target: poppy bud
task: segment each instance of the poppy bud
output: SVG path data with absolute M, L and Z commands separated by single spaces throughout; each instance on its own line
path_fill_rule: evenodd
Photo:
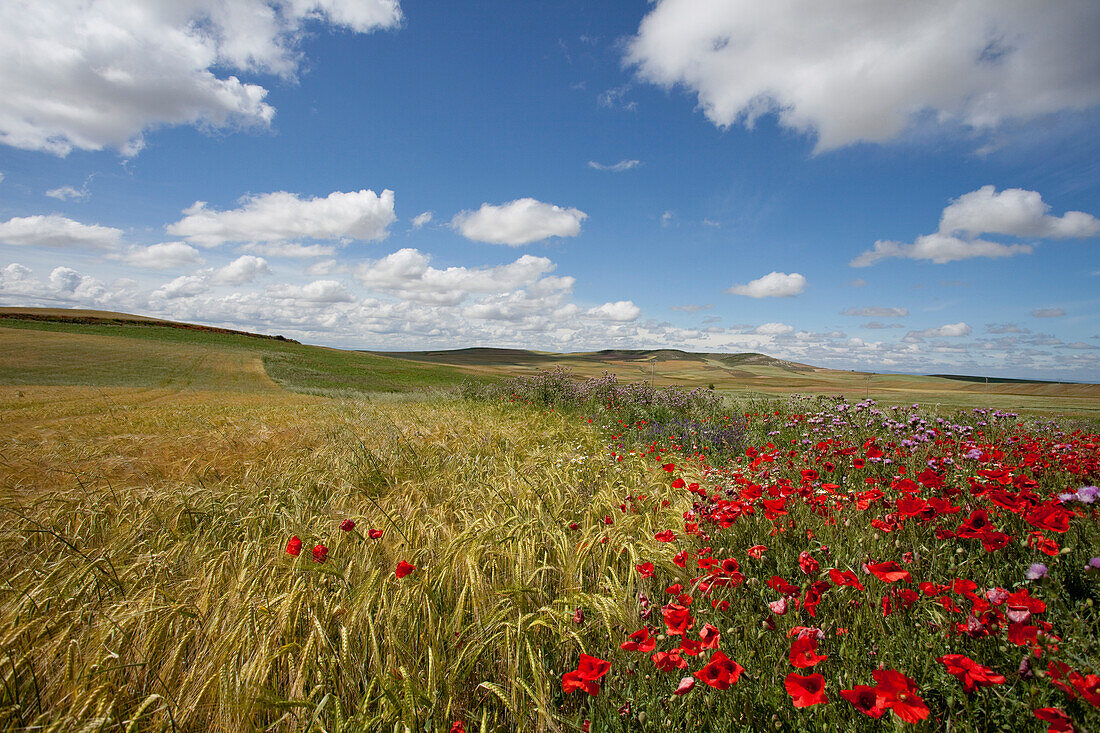
M 583 624 L 585 616 L 583 608 L 579 607 L 575 611 L 573 618 L 573 622 L 576 624 Z

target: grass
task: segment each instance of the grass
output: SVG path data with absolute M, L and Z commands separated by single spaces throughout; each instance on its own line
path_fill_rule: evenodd
M 814 444 L 828 436 L 838 447 L 863 445 L 871 430 L 887 441 L 869 407 L 853 407 L 842 422 L 807 422 L 807 415 L 836 414 L 834 401 L 762 396 L 725 404 L 731 416 L 749 415 L 739 434 L 772 459 L 752 470 L 743 451 L 701 457 L 690 435 L 658 436 L 636 426 L 645 412 L 601 412 L 593 403 L 566 410 L 563 404 L 475 400 L 418 388 L 418 373 L 432 386 L 453 384 L 460 372 L 226 334 L 201 334 L 150 326 L 18 326 L 0 329 L 0 416 L 0 727 L 12 730 L 445 731 L 458 719 L 470 730 L 575 731 L 588 718 L 594 730 L 878 730 L 892 723 L 858 716 L 839 696 L 839 688 L 872 683 L 871 672 L 880 663 L 913 677 L 933 714 L 917 730 L 1017 730 L 1034 725 L 1034 707 L 1062 707 L 1086 730 L 1098 727 L 1100 716 L 1082 700 L 1071 701 L 1041 676 L 1051 657 L 1092 673 L 1100 670 L 1100 581 L 1080 569 L 1100 548 L 1095 509 L 1056 537 L 1063 549 L 1050 558 L 1026 544 L 1029 526 L 1004 511 L 993 519 L 1015 539 L 995 555 L 974 541 L 939 542 L 915 520 L 886 532 L 875 525 L 894 505 L 822 514 L 819 507 L 795 498 L 777 523 L 758 510 L 724 529 L 703 524 L 710 538 L 683 534 L 706 503 L 672 483 L 677 477 L 719 496 L 749 472 L 764 486 L 800 481 L 803 467 L 825 468 Z M 767 621 L 773 573 L 803 585 L 798 556 L 805 550 L 827 567 L 848 568 L 913 552 L 915 580 L 973 579 L 980 587 L 1028 588 L 1046 600 L 1060 649 L 1044 643 L 1034 682 L 1014 675 L 1026 651 L 998 636 L 969 639 L 944 633 L 957 619 L 930 600 L 883 617 L 879 599 L 896 587 L 863 576 L 868 592 L 836 588 L 825 595 L 816 618 L 797 611 Z M 679 678 L 702 667 L 707 657 L 686 657 L 688 669 L 659 673 L 648 655 L 619 649 L 626 635 L 648 625 L 663 651 L 675 646 L 660 617 L 674 582 L 694 597 L 695 635 L 706 621 L 722 633 L 721 648 L 747 669 L 735 688 L 671 695 Z M 1004 448 L 1006 464 L 1024 449 L 1055 459 L 1034 490 L 1043 495 L 1097 480 L 1096 449 L 1046 421 L 922 410 L 898 418 L 966 420 L 982 445 Z M 784 690 L 790 628 L 819 625 L 831 704 L 796 710 Z M 935 659 L 945 653 L 965 653 L 1011 678 L 968 697 Z M 738 558 L 745 582 L 709 597 L 699 586 L 700 570 L 673 562 L 681 549 L 694 558 Z M 598 697 L 563 692 L 562 679 L 584 652 L 612 662 Z M 930 445 L 916 448 L 891 466 L 840 467 L 839 483 L 861 488 L 906 466 L 911 476 L 924 469 Z M 1021 574 L 1036 559 L 1050 564 L 1049 580 L 1028 586 Z M 962 443 L 933 448 L 956 452 L 959 487 L 966 487 Z M 305 544 L 298 558 L 284 551 L 292 535 Z M 759 561 L 749 559 L 748 548 L 761 543 L 770 548 Z M 393 572 L 401 560 L 417 567 L 401 580 Z M 312 561 L 315 544 L 329 548 L 325 563 Z M 667 528 L 679 535 L 673 544 L 654 541 Z M 655 565 L 652 578 L 636 570 L 647 561 Z M 1079 454 L 1082 474 L 1066 473 Z M 378 385 L 409 389 L 380 395 Z M 954 501 L 974 504 L 966 488 Z

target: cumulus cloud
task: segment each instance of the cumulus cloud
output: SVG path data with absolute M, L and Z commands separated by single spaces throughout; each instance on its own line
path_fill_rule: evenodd
M 229 242 L 283 242 L 294 238 L 383 240 L 388 234 L 387 227 L 395 221 L 393 191 L 386 189 L 379 196 L 369 189 L 356 192 L 334 192 L 323 198 L 301 198 L 297 195 L 283 191 L 242 197 L 239 201 L 242 205 L 237 209 L 222 211 L 209 210 L 205 202 L 199 201 L 184 211 L 185 218 L 166 227 L 169 233 L 202 247 L 213 247 Z
M 841 315 L 864 317 L 907 317 L 909 314 L 908 309 L 904 307 L 891 307 L 869 306 L 857 308 L 853 307 L 846 308 L 841 311 Z
M 240 285 L 251 282 L 261 275 L 272 274 L 268 264 L 264 258 L 251 255 L 242 255 L 232 262 L 212 272 L 210 278 L 212 283 L 226 285 Z
M 433 215 L 433 211 L 424 211 L 413 218 L 411 222 L 413 229 L 419 229 L 431 222 Z
M 763 115 L 775 113 L 781 126 L 816 135 L 818 152 L 862 141 L 881 142 L 897 137 L 917 116 L 987 130 L 1009 120 L 1021 120 L 1066 110 L 1079 111 L 1100 104 L 1100 47 L 1094 41 L 1100 22 L 1100 4 L 1086 0 L 1038 4 L 1024 0 L 949 0 L 933 3 L 845 3 L 823 14 L 815 0 L 763 3 L 746 0 L 661 0 L 649 12 L 626 47 L 626 58 L 642 79 L 666 87 L 681 86 L 696 95 L 704 115 L 720 128 L 740 123 L 750 127 Z
M 806 280 L 804 276 L 798 273 L 787 274 L 773 271 L 767 275 L 744 284 L 736 284 L 727 289 L 727 293 L 757 298 L 774 297 L 788 297 L 800 294 L 805 290 Z
M 156 289 L 150 296 L 154 299 L 168 299 L 191 298 L 205 293 L 210 289 L 205 275 L 181 275 Z
M 303 286 L 284 285 L 267 287 L 267 293 L 278 300 L 287 300 L 318 305 L 326 304 L 352 302 L 356 299 L 350 294 L 342 283 L 332 280 L 318 280 Z
M 938 264 L 977 257 L 998 258 L 1031 253 L 1034 248 L 1028 244 L 1005 244 L 980 239 L 981 235 L 986 234 L 1057 239 L 1090 237 L 1100 234 L 1100 220 L 1084 212 L 1070 211 L 1060 217 L 1049 215 L 1050 206 L 1044 202 L 1038 192 L 1019 189 L 1007 189 L 998 194 L 991 184 L 952 200 L 942 213 L 937 233 L 919 236 L 912 244 L 886 240 L 876 241 L 872 249 L 862 253 L 849 264 L 854 267 L 865 267 L 887 258 L 926 259 Z
M 248 252 L 254 254 L 295 259 L 306 259 L 333 255 L 336 250 L 334 246 L 315 244 L 311 245 L 289 242 L 273 242 L 259 243 L 251 242 L 241 246 L 240 251 Z
M 180 242 L 168 242 L 143 247 L 137 246 L 131 247 L 128 252 L 120 257 L 121 261 L 132 266 L 147 269 L 176 269 L 203 264 L 204 261 L 197 250 L 188 244 Z
M 0 3 L 0 60 L 0 144 L 66 155 L 73 149 L 96 150 L 110 147 L 130 156 L 144 147 L 143 133 L 158 126 L 186 124 L 207 128 L 268 127 L 276 111 L 264 101 L 268 91 L 258 84 L 246 83 L 228 71 L 274 74 L 293 80 L 303 57 L 297 46 L 307 24 L 319 23 L 359 33 L 398 26 L 403 18 L 397 0 L 189 0 L 185 2 L 135 3 L 130 0 L 40 0 Z
M 1043 308 L 1037 309 L 1031 311 L 1030 316 L 1038 318 L 1047 318 L 1060 317 L 1066 314 L 1065 310 L 1061 308 Z
M 763 335 L 783 335 L 793 333 L 795 330 L 793 326 L 787 324 L 776 322 L 771 322 L 758 325 L 751 333 Z
M 593 161 L 588 161 L 588 167 L 596 170 L 603 171 L 619 172 L 626 171 L 641 165 L 641 161 L 633 159 L 624 159 L 614 164 L 603 164 Z
M 0 222 L 0 243 L 19 246 L 85 249 L 109 251 L 115 250 L 119 246 L 123 232 L 115 228 L 85 224 L 57 215 L 37 215 L 26 217 L 15 217 L 5 222 Z
M 483 204 L 478 211 L 463 210 L 452 219 L 452 226 L 463 236 L 471 240 L 496 244 L 518 246 L 553 237 L 574 237 L 580 233 L 581 223 L 587 218 L 587 214 L 575 208 L 565 208 L 541 202 L 531 198 L 523 198 L 499 205 Z
M 589 316 L 602 320 L 618 322 L 628 322 L 637 319 L 642 310 L 631 301 L 627 300 L 625 301 L 607 302 L 600 306 L 591 309 L 587 312 Z
M 373 290 L 420 302 L 442 305 L 455 305 L 475 293 L 505 293 L 521 288 L 559 290 L 570 290 L 575 280 L 570 277 L 546 277 L 556 266 L 547 258 L 525 255 L 510 264 L 481 268 L 453 267 L 438 269 L 430 266 L 430 256 L 412 248 L 404 248 L 383 258 L 364 262 L 356 270 L 355 276 L 364 285 Z
M 963 337 L 971 334 L 972 330 L 970 326 L 964 322 L 952 324 L 946 324 L 942 326 L 930 328 L 919 331 L 910 331 L 906 336 L 906 340 L 919 340 L 925 338 L 956 337 Z
M 1044 202 L 1038 192 L 1015 188 L 997 193 L 994 186 L 986 185 L 975 191 L 962 195 L 945 208 L 941 217 L 939 231 L 945 233 L 961 233 L 974 237 L 984 234 L 1001 234 L 1020 238 L 1031 237 L 1050 239 L 1083 238 L 1100 234 L 1100 220 L 1084 212 L 1070 211 L 1060 217 L 1049 215 L 1050 205 Z

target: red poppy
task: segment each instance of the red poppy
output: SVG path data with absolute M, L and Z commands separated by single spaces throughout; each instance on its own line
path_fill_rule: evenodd
M 671 472 L 675 469 L 675 465 L 672 463 L 669 463 L 662 465 L 662 469 L 667 472 Z
M 1075 730 L 1069 717 L 1062 710 L 1055 708 L 1041 708 L 1033 711 L 1035 717 L 1049 724 L 1047 731 L 1050 733 L 1071 733 Z
M 819 569 L 819 562 L 811 556 L 806 550 L 800 553 L 798 560 L 800 568 L 804 574 L 810 575 L 816 573 Z
M 815 636 L 806 636 L 795 639 L 792 643 L 789 652 L 789 660 L 794 667 L 799 668 L 809 668 L 824 660 L 828 659 L 828 655 L 819 655 L 817 652 L 818 640 Z
M 299 556 L 303 544 L 298 536 L 292 536 L 288 542 L 286 548 L 287 553 L 293 556 Z
M 763 545 L 754 545 L 747 550 L 747 555 L 756 559 L 761 559 L 762 555 L 768 548 Z
M 339 526 L 339 529 L 346 532 L 350 532 L 355 528 L 356 524 L 352 519 L 344 519 Z
M 768 582 L 768 586 L 774 590 L 786 596 L 795 595 L 801 591 L 800 587 L 792 585 L 780 576 L 773 576 Z
M 667 652 L 661 651 L 652 655 L 651 658 L 658 670 L 665 672 L 688 667 L 688 663 L 682 659 L 679 649 L 674 649 Z
M 857 576 L 851 571 L 842 571 L 838 569 L 829 569 L 829 578 L 836 586 L 847 586 L 855 588 L 859 590 L 865 590 L 865 588 L 859 580 Z
M 807 707 L 828 702 L 828 698 L 824 691 L 824 679 L 822 675 L 817 673 L 807 676 L 802 676 L 792 672 L 785 678 L 785 687 L 792 700 L 794 707 L 799 708 Z
M 399 561 L 396 567 L 395 572 L 396 577 L 399 579 L 403 578 L 415 570 L 416 567 L 404 561 Z
M 673 559 L 674 564 L 682 568 L 686 568 L 687 556 L 687 551 L 685 550 L 675 555 Z
M 379 529 L 370 529 L 367 534 L 370 539 L 380 539 L 383 535 L 383 531 Z
M 877 694 L 875 688 L 863 685 L 856 685 L 852 689 L 840 691 L 841 696 L 854 706 L 859 711 L 873 718 L 879 718 L 886 712 L 886 708 Z
M 625 642 L 621 644 L 621 648 L 628 651 L 638 651 L 647 653 L 653 651 L 656 645 L 656 640 L 650 636 L 650 631 L 647 627 L 632 633 L 629 637 L 630 641 Z
M 720 640 L 720 631 L 710 623 L 706 623 L 700 634 L 700 640 L 703 648 L 718 649 Z
M 693 675 L 698 679 L 717 690 L 724 690 L 736 683 L 744 669 L 734 661 L 729 659 L 722 651 L 718 650 L 713 653 L 709 663 Z
M 449 733 L 467 733 L 465 726 L 463 721 L 459 720 L 453 722 L 449 730 Z
M 328 548 L 321 544 L 317 544 L 312 550 L 312 554 L 314 562 L 319 563 L 323 563 L 327 560 Z
M 644 578 L 653 577 L 655 569 L 653 564 L 649 562 L 640 564 L 636 564 L 636 571 Z
M 896 561 L 888 561 L 879 563 L 866 565 L 867 570 L 881 580 L 892 583 L 898 581 L 911 582 L 911 576 L 909 572 L 901 567 Z
M 872 674 L 877 683 L 876 692 L 882 700 L 884 706 L 890 708 L 903 722 L 914 723 L 927 718 L 929 711 L 922 698 L 917 695 L 916 682 L 910 678 L 895 670 L 873 670 Z
M 940 656 L 937 660 L 944 665 L 948 673 L 957 677 L 963 685 L 965 691 L 969 693 L 979 686 L 989 686 L 1003 684 L 1005 681 L 1005 677 L 963 655 L 955 654 Z
M 693 619 L 688 608 L 682 605 L 671 603 L 662 607 L 662 614 L 668 629 L 668 635 L 682 635 L 689 628 L 693 625 Z
M 579 690 L 584 690 L 591 696 L 597 696 L 600 688 L 597 681 L 610 670 L 610 662 L 591 656 L 582 653 L 576 670 L 564 674 L 562 678 L 563 691 L 567 693 Z
M 655 539 L 661 542 L 667 543 L 672 542 L 676 539 L 676 535 L 670 530 L 664 530 L 655 534 Z

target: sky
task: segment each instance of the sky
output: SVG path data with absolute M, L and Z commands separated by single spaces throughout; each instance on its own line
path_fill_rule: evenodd
M 703 0 L 426 3 L 404 0 L 9 0 L 0 5 L 0 305 L 106 309 L 266 333 L 347 349 L 409 350 L 496 346 L 564 352 L 619 348 L 762 353 L 819 366 L 885 372 L 974 374 L 1100 382 L 1100 4 L 1093 0 L 933 0 L 917 3 L 870 0 Z

